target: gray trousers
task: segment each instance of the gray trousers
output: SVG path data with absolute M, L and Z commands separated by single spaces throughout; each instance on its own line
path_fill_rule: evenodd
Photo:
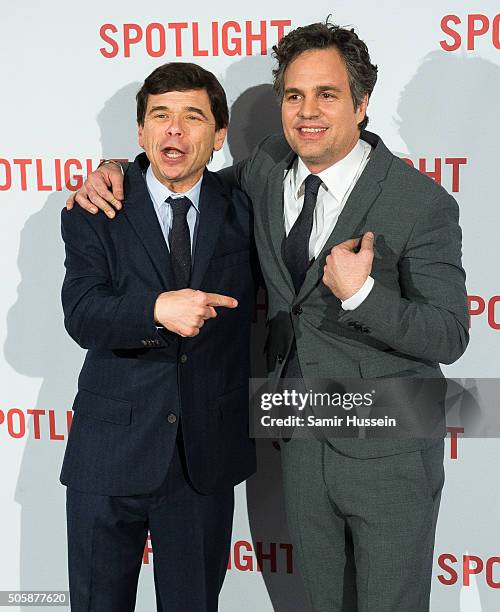
M 281 443 L 287 516 L 295 553 L 313 612 L 425 612 L 429 607 L 435 531 L 444 476 L 443 462 L 444 442 L 440 441 L 426 450 L 368 459 L 356 459 L 340 454 L 327 441 L 292 439 Z

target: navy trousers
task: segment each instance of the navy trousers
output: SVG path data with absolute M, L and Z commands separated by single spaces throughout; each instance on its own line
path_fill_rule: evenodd
M 71 612 L 134 612 L 137 586 L 148 530 L 151 537 L 157 610 L 163 612 L 217 612 L 218 596 L 224 580 L 229 554 L 234 504 L 234 487 L 209 495 L 201 495 L 192 488 L 188 479 L 183 455 L 182 442 L 178 442 L 166 479 L 160 488 L 151 494 L 121 497 L 97 495 L 67 488 L 67 515 L 68 557 Z

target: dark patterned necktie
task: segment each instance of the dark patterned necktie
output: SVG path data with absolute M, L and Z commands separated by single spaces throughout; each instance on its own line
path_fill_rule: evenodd
M 302 209 L 298 217 L 285 240 L 284 249 L 284 260 L 292 278 L 295 290 L 297 295 L 302 285 L 310 262 L 309 253 L 309 242 L 313 224 L 313 219 L 319 188 L 322 183 L 321 179 L 317 175 L 309 174 L 305 180 L 305 186 L 304 201 Z
M 174 198 L 170 197 L 166 201 L 171 205 L 172 215 L 172 223 L 169 235 L 169 245 L 171 258 L 171 262 L 177 289 L 187 288 L 189 286 L 191 270 L 191 244 L 189 227 L 187 221 L 187 214 L 192 203 L 187 197 Z

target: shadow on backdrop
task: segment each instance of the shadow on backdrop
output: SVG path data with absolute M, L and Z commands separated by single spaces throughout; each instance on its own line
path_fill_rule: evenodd
M 398 109 L 399 132 L 414 163 L 420 158 L 428 157 L 429 169 L 433 169 L 433 158 L 468 157 L 468 164 L 461 166 L 459 192 L 451 194 L 461 203 L 460 213 L 464 247 L 464 267 L 468 275 L 467 281 L 469 293 L 475 293 L 480 289 L 485 296 L 498 294 L 498 263 L 497 242 L 490 233 L 497 225 L 498 209 L 494 204 L 500 192 L 497 147 L 499 137 L 498 122 L 494 121 L 492 111 L 500 97 L 500 67 L 485 59 L 432 52 L 426 56 L 414 76 L 401 93 Z M 442 586 L 436 579 L 436 574 L 450 575 L 436 564 L 436 560 L 441 553 L 455 555 L 459 562 L 451 565 L 461 574 L 462 554 L 476 555 L 485 561 L 499 553 L 496 547 L 500 537 L 500 514 L 488 510 L 498 507 L 498 487 L 491 486 L 493 467 L 498 464 L 498 446 L 495 441 L 467 440 L 468 456 L 459 463 L 460 453 L 455 466 L 450 465 L 446 475 L 437 530 L 431 610 L 476 610 L 478 597 L 483 611 L 498 609 L 498 589 L 493 589 L 486 584 L 484 571 L 475 577 L 477 586 L 464 587 L 460 593 L 460 578 L 454 586 Z M 498 378 L 498 341 L 488 327 L 484 333 L 478 326 L 471 338 L 471 344 L 480 344 L 481 350 L 465 354 L 461 362 L 477 376 Z M 475 410 L 479 403 L 483 409 L 492 409 L 496 404 L 492 398 L 483 397 L 462 406 L 465 411 Z M 451 193 L 451 181 L 443 165 L 443 186 Z M 474 415 L 462 414 L 464 420 L 478 418 Z M 460 523 L 453 521 L 458 509 Z M 481 514 L 487 523 L 478 519 Z
M 257 473 L 247 481 L 246 487 L 248 515 L 254 550 L 262 543 L 264 552 L 269 554 L 271 546 L 276 546 L 276 567 L 268 560 L 264 559 L 262 563 L 262 574 L 273 608 L 277 612 L 305 612 L 309 609 L 298 569 L 293 562 L 293 574 L 287 573 L 285 560 L 286 552 L 280 545 L 288 546 L 291 542 L 287 527 L 283 493 L 280 453 L 269 440 L 256 440 L 257 458 Z M 234 162 L 240 161 L 250 155 L 257 144 L 267 136 L 282 132 L 280 110 L 271 84 L 260 84 L 248 88 L 237 97 L 231 107 L 231 123 L 228 132 L 228 146 Z M 261 292 L 258 300 L 260 307 L 252 333 L 252 377 L 266 377 L 263 349 L 266 332 L 264 303 L 265 295 Z M 258 58 L 250 58 L 232 65 L 232 73 L 237 71 L 247 76 L 250 66 L 254 66 Z M 268 72 L 265 76 L 269 78 L 270 68 L 266 65 Z
M 248 157 L 259 143 L 267 136 L 282 132 L 280 110 L 272 85 L 263 84 L 249 88 L 237 98 L 231 108 L 231 121 L 228 131 L 228 143 L 233 162 L 236 163 Z
M 27 220 L 21 234 L 18 264 L 21 276 L 17 299 L 7 315 L 7 336 L 4 348 L 5 359 L 20 375 L 42 379 L 35 409 L 54 411 L 55 433 L 64 436 L 64 440 L 49 440 L 47 417 L 40 419 L 41 440 L 34 439 L 33 421 L 28 419 L 29 429 L 14 500 L 21 506 L 20 531 L 20 590 L 67 590 L 66 522 L 65 517 L 65 490 L 58 480 L 67 437 L 66 414 L 71 408 L 76 391 L 77 378 L 85 354 L 67 334 L 64 328 L 60 294 L 64 271 L 64 248 L 60 234 L 60 212 L 66 202 L 67 192 L 55 192 L 50 194 L 42 208 Z M 135 95 L 141 84 L 133 83 L 122 88 L 107 101 L 97 118 L 101 133 L 102 157 L 135 157 L 138 151 L 135 115 Z M 153 589 L 147 589 L 150 600 L 143 601 L 137 611 L 149 612 L 155 608 Z M 24 606 L 21 611 L 28 612 L 47 609 L 39 606 Z

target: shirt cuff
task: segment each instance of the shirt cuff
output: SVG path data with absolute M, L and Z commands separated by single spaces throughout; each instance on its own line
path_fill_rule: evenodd
M 342 309 L 347 311 L 356 309 L 367 298 L 373 287 L 374 283 L 374 279 L 370 276 L 368 276 L 361 288 L 352 296 L 346 300 L 341 302 Z

